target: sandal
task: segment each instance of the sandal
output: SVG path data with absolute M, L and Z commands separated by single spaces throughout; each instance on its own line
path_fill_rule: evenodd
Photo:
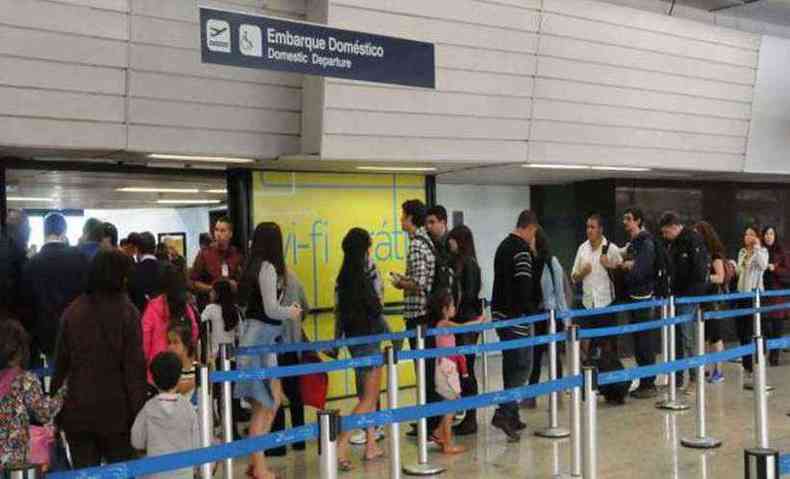
M 376 461 L 377 460 L 383 458 L 385 454 L 384 451 L 379 450 L 376 454 L 375 453 L 372 457 L 368 457 L 367 454 L 363 455 L 363 461 L 368 462 Z
M 349 472 L 353 470 L 354 468 L 352 463 L 351 460 L 347 459 L 340 459 L 342 460 L 338 460 L 338 467 L 339 471 L 344 472 Z

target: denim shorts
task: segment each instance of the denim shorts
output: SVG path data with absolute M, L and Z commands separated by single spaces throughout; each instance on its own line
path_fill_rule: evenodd
M 283 342 L 284 327 L 269 324 L 253 319 L 245 320 L 241 334 L 240 347 L 271 345 Z M 242 381 L 237 383 L 234 392 L 234 397 L 241 399 L 252 399 L 260 403 L 264 407 L 269 409 L 273 408 L 275 403 L 271 387 L 271 380 L 257 381 Z M 237 360 L 239 370 L 249 369 L 254 370 L 277 367 L 277 357 L 275 353 L 267 353 L 262 355 L 252 356 L 240 356 Z
M 381 354 L 380 343 L 376 343 L 348 346 L 349 352 L 352 358 L 359 358 L 369 356 L 377 355 Z M 358 368 L 355 368 L 355 384 L 358 397 L 361 397 L 364 390 L 364 386 L 368 375 L 373 369 L 372 367 L 362 367 Z

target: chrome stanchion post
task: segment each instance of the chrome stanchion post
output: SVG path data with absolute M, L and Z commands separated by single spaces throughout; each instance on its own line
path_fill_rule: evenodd
M 762 330 L 761 312 L 759 310 L 761 307 L 761 292 L 758 288 L 754 290 L 753 307 L 755 310 L 753 314 L 753 318 L 754 324 L 753 328 L 755 337 L 763 337 Z M 767 384 L 767 380 L 763 384 L 767 393 L 768 392 L 773 391 L 775 388 Z M 749 390 L 754 389 L 754 382 L 751 384 L 744 384 L 744 389 Z
M 200 430 L 200 446 L 203 448 L 211 446 L 212 425 L 211 400 L 209 393 L 211 386 L 209 379 L 209 369 L 204 365 L 200 365 L 198 372 L 198 411 Z M 200 475 L 201 479 L 210 479 L 212 476 L 212 463 L 205 463 L 200 465 Z
M 721 441 L 706 435 L 705 392 L 706 382 L 704 379 L 704 372 L 705 368 L 704 364 L 700 364 L 697 368 L 697 374 L 698 382 L 696 394 L 696 400 L 697 424 L 696 437 L 681 439 L 681 444 L 686 447 L 704 449 L 715 448 L 721 446 Z M 704 315 L 701 307 L 697 307 L 696 316 L 697 340 L 697 354 L 700 358 L 705 355 L 705 332 Z
M 318 448 L 319 460 L 319 474 L 320 479 L 337 479 L 338 475 L 337 442 L 340 429 L 340 418 L 339 411 L 335 410 L 322 410 L 317 413 L 318 418 L 319 440 Z
M 418 464 L 403 467 L 403 472 L 409 475 L 423 476 L 440 474 L 447 469 L 437 465 L 432 465 L 428 463 L 427 441 L 427 418 L 421 417 L 418 421 L 418 432 L 417 436 L 418 446 Z M 427 402 L 426 364 L 424 357 L 417 360 L 417 378 L 418 406 L 424 406 Z M 419 352 L 425 350 L 425 327 L 418 324 L 417 329 L 416 345 Z
M 581 418 L 581 387 L 575 387 L 571 389 L 571 403 L 569 409 L 570 435 L 571 444 L 570 451 L 570 478 L 578 478 L 582 477 L 582 449 Z M 567 353 L 570 375 L 574 377 L 581 374 L 580 344 L 578 337 L 579 326 L 575 325 L 570 325 L 567 331 Z
M 552 391 L 549 396 L 549 424 L 547 428 L 542 430 L 536 431 L 536 435 L 540 437 L 556 439 L 570 436 L 570 431 L 559 426 L 558 413 L 558 391 Z M 548 344 L 549 360 L 549 378 L 552 382 L 557 379 L 557 345 L 555 340 Z M 556 334 L 556 310 L 549 310 L 548 327 L 548 334 L 552 335 Z
M 754 448 L 745 450 L 745 470 L 744 479 L 779 479 L 781 476 L 779 451 L 771 449 Z
M 398 370 L 396 353 L 392 346 L 387 346 L 384 353 L 387 375 L 387 387 L 388 409 L 393 410 L 398 409 Z M 390 479 L 399 479 L 401 470 L 400 451 L 400 431 L 398 422 L 392 422 L 389 426 L 390 432 L 389 436 L 390 474 Z
M 689 406 L 677 398 L 677 380 L 676 371 L 669 372 L 668 401 L 656 403 L 657 408 L 673 411 L 689 410 Z M 676 324 L 671 324 L 668 328 L 668 337 L 669 361 L 673 363 L 676 359 Z M 669 317 L 672 319 L 676 318 L 675 297 L 670 295 L 669 302 Z
M 230 443 L 234 441 L 233 432 L 233 427 L 234 421 L 232 409 L 232 384 L 229 380 L 222 383 L 222 396 L 221 394 L 223 441 L 225 443 Z M 230 351 L 232 344 L 219 344 L 219 352 L 220 362 L 219 367 L 221 371 L 231 371 Z M 228 458 L 224 460 L 224 479 L 233 479 L 233 458 Z
M 755 429 L 757 448 L 769 449 L 767 413 L 766 369 L 766 342 L 764 338 L 760 336 L 755 336 L 755 362 L 754 366 L 755 370 L 754 375 L 755 379 L 754 388 L 755 416 Z
M 661 327 L 662 360 L 665 364 L 669 362 L 669 327 L 665 325 Z M 661 307 L 661 319 L 665 320 L 669 317 L 668 308 L 668 304 L 664 303 Z M 666 384 L 664 386 L 668 387 L 668 375 L 664 375 L 664 380 L 666 380 Z M 669 400 L 668 394 L 664 400 Z
M 49 367 L 48 362 L 46 355 L 42 353 L 41 356 L 43 367 L 46 371 L 43 377 L 43 391 L 47 394 L 51 394 L 51 380 L 53 374 L 47 371 Z
M 583 367 L 584 381 L 584 405 L 583 450 L 583 479 L 597 479 L 597 387 L 597 370 L 593 367 Z
M 489 359 L 487 351 L 484 350 L 481 354 L 482 364 L 482 393 L 484 394 L 489 391 Z M 481 331 L 481 344 L 487 344 L 487 340 L 486 335 L 488 330 Z M 491 320 L 490 309 L 490 305 L 485 305 L 484 311 L 488 310 L 488 319 Z

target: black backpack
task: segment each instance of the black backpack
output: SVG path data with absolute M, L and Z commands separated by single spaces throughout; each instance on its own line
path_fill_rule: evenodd
M 599 387 L 599 391 L 604 397 L 607 403 L 615 405 L 624 405 L 631 385 L 631 381 L 624 381 L 616 383 L 604 385 Z M 617 356 L 612 352 L 606 351 L 602 353 L 600 358 L 594 361 L 594 366 L 598 368 L 599 373 L 604 373 L 623 370 L 624 366 Z
M 432 241 L 421 236 L 418 236 L 414 239 L 424 242 L 429 248 L 435 260 L 434 275 L 432 281 L 430 293 L 432 295 L 439 291 L 446 290 L 452 291 L 453 282 L 455 281 L 454 271 L 451 265 L 449 256 L 443 253 L 435 247 Z

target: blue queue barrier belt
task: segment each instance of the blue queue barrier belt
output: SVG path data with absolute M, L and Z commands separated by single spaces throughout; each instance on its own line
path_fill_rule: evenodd
M 546 320 L 550 317 L 546 312 L 541 314 L 529 316 L 506 320 L 497 320 L 480 324 L 461 326 L 449 328 L 432 328 L 427 331 L 427 336 L 432 336 L 448 334 L 458 334 L 474 332 L 481 332 L 492 329 L 497 329 L 521 325 L 526 325 L 535 324 Z
M 579 318 L 602 315 L 660 307 L 668 303 L 666 300 L 661 299 L 659 300 L 652 300 L 644 301 L 622 304 L 600 308 L 588 309 L 581 309 L 562 311 L 557 313 L 557 319 L 572 318 Z
M 232 382 L 244 382 L 275 379 L 327 372 L 367 367 L 383 366 L 383 355 L 377 354 L 357 358 L 305 364 L 258 369 L 240 369 L 229 371 L 214 371 L 208 375 L 211 383 Z
M 732 301 L 744 299 L 754 299 L 754 293 L 731 293 L 727 294 L 683 297 L 676 298 L 675 303 L 677 305 L 698 304 L 710 302 L 715 302 Z
M 761 291 L 760 293 L 761 297 L 765 298 L 768 297 L 781 297 L 790 296 L 790 289 L 786 289 L 782 290 L 771 290 Z
M 343 417 L 341 430 L 363 429 L 369 427 L 381 426 L 396 422 L 401 423 L 414 421 L 424 417 L 442 416 L 462 410 L 475 409 L 547 395 L 553 392 L 566 390 L 582 386 L 582 376 L 578 375 L 552 381 L 469 397 L 432 403 L 421 406 L 409 406 L 396 409 Z
M 113 464 L 71 471 L 50 473 L 45 476 L 50 479 L 117 479 L 146 476 L 179 469 L 190 468 L 201 464 L 217 462 L 229 458 L 242 456 L 294 443 L 315 439 L 319 433 L 316 423 L 278 432 L 210 447 Z
M 780 474 L 784 476 L 790 474 L 790 454 L 787 454 L 780 456 Z
M 307 342 L 286 344 L 262 345 L 258 346 L 240 347 L 235 350 L 235 356 L 255 356 L 270 353 L 274 353 L 279 354 L 291 352 L 318 351 L 330 350 L 346 346 L 351 346 L 367 344 L 386 341 L 397 341 L 416 336 L 416 330 L 409 330 L 401 332 L 383 334 L 377 335 L 353 337 L 339 340 Z
M 407 361 L 421 359 L 436 358 L 457 355 L 463 355 L 476 354 L 484 352 L 500 351 L 537 346 L 554 342 L 562 341 L 566 338 L 565 334 L 559 333 L 559 334 L 529 337 L 522 339 L 503 341 L 496 343 L 492 343 L 464 346 L 452 348 L 433 348 L 421 350 L 413 350 L 401 351 L 397 356 L 399 360 Z
M 784 349 L 790 348 L 790 337 L 781 337 L 783 338 L 771 339 L 767 340 L 767 347 L 769 350 Z
M 790 309 L 790 303 L 784 303 L 782 304 L 774 305 L 757 308 L 746 308 L 721 311 L 710 311 L 703 314 L 706 320 L 710 319 L 711 320 L 725 319 L 737 317 L 750 316 L 757 312 L 762 313 L 770 313 L 772 312 Z
M 753 344 L 749 344 L 727 350 L 722 352 L 706 354 L 706 355 L 677 360 L 672 362 L 633 368 L 600 374 L 598 380 L 599 385 L 604 385 L 628 381 L 695 368 L 699 366 L 715 363 L 725 362 L 735 358 L 754 354 L 755 348 Z
M 586 339 L 609 336 L 628 334 L 660 328 L 664 326 L 683 324 L 694 320 L 694 315 L 690 314 L 672 318 L 662 319 L 645 322 L 626 325 L 622 326 L 587 329 L 582 329 L 578 331 L 578 339 Z

